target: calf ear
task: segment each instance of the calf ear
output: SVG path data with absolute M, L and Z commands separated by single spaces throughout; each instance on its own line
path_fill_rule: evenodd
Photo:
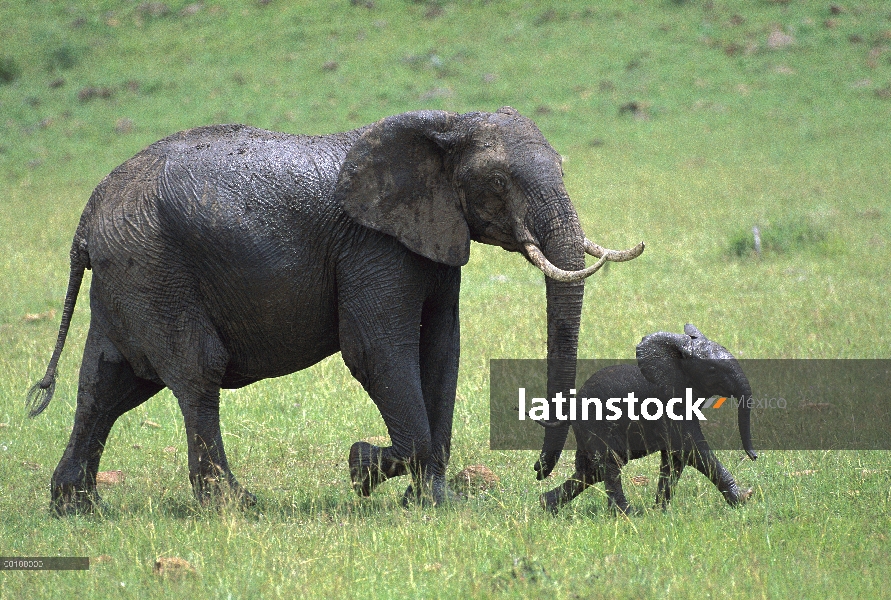
M 691 338 L 686 335 L 664 332 L 659 332 L 645 336 L 637 347 L 636 352 L 638 367 L 645 378 L 650 382 L 660 387 L 666 393 L 677 396 L 683 392 L 683 387 L 686 380 L 682 367 L 681 361 L 689 355 Z
M 685 334 L 693 338 L 704 338 L 705 336 L 701 334 L 697 328 L 693 325 L 689 323 L 685 325 L 684 330 Z
M 411 250 L 434 261 L 453 266 L 462 266 L 469 260 L 470 236 L 459 194 L 448 168 L 448 155 L 455 142 L 455 127 L 460 119 L 459 115 L 440 111 L 417 111 L 386 118 L 368 127 L 347 154 L 335 188 L 334 197 L 348 215 L 359 224 L 394 237 Z

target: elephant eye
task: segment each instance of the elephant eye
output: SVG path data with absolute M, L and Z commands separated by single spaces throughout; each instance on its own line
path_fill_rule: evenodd
M 496 173 L 491 177 L 490 182 L 491 187 L 497 192 L 503 192 L 507 186 L 507 182 L 505 177 L 501 173 Z

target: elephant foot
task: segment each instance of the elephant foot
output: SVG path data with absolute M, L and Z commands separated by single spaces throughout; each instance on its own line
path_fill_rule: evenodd
M 381 468 L 381 448 L 364 441 L 360 441 L 353 444 L 350 451 L 348 461 L 352 486 L 360 496 L 367 497 L 377 486 L 388 478 Z
M 745 504 L 754 494 L 753 488 L 749 488 L 740 492 L 736 498 L 735 501 L 730 503 L 733 506 L 739 506 Z
M 447 503 L 459 502 L 462 498 L 451 489 L 445 481 L 445 477 L 437 476 L 417 486 L 415 481 L 407 487 L 402 499 L 402 507 L 407 508 L 413 505 L 426 506 L 441 506 Z
M 102 500 L 95 488 L 86 488 L 81 484 L 70 483 L 66 484 L 59 484 L 53 483 L 51 498 L 51 510 L 54 516 L 59 517 L 71 516 L 81 514 L 91 514 L 101 511 L 104 507 Z
M 623 516 L 628 517 L 641 514 L 642 511 L 634 507 L 626 501 L 621 503 L 609 502 L 609 509 L 617 516 Z
M 256 496 L 241 486 L 234 477 L 228 479 L 216 477 L 202 476 L 190 476 L 194 495 L 202 507 L 216 507 L 231 503 L 243 508 L 249 508 L 255 506 L 257 502 Z
M 555 515 L 557 514 L 562 504 L 560 493 L 561 489 L 560 487 L 540 495 L 539 499 L 542 509 L 550 514 Z

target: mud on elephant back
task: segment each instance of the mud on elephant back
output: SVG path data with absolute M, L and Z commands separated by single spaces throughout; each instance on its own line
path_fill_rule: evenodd
M 405 501 L 441 502 L 446 498 L 445 473 L 449 459 L 459 355 L 458 303 L 461 266 L 468 261 L 471 239 L 522 254 L 546 274 L 549 390 L 567 390 L 573 386 L 584 280 L 608 260 L 625 261 L 640 255 L 643 245 L 618 253 L 588 241 L 562 181 L 561 158 L 531 121 L 507 106 L 495 113 L 409 112 L 349 132 L 320 136 L 289 135 L 238 125 L 200 127 L 178 133 L 151 145 L 115 169 L 94 190 L 81 217 L 70 251 L 70 275 L 58 339 L 44 378 L 28 393 L 32 417 L 44 410 L 52 398 L 57 367 L 85 269 L 94 270 L 90 292 L 91 320 L 81 367 L 71 439 L 51 479 L 52 506 L 59 514 L 91 509 L 98 500 L 95 478 L 105 443 L 115 420 L 167 386 L 178 400 L 187 433 L 189 478 L 202 504 L 225 492 L 249 504 L 255 500 L 232 475 L 224 450 L 219 421 L 220 391 L 299 371 L 336 352 L 375 402 L 386 424 L 393 445 L 384 448 L 357 441 L 348 458 L 356 492 L 368 496 L 386 478 L 411 474 Z M 586 252 L 600 259 L 585 269 Z
M 741 490 L 732 476 L 717 458 L 703 435 L 699 420 L 690 412 L 677 409 L 689 388 L 694 398 L 708 398 L 713 396 L 734 397 L 741 400 L 752 397 L 751 385 L 734 356 L 722 346 L 708 339 L 691 324 L 686 324 L 683 334 L 659 332 L 644 337 L 636 349 L 638 364 L 610 366 L 594 373 L 577 393 L 578 397 L 605 403 L 609 399 L 623 400 L 632 396 L 639 401 L 655 400 L 660 408 L 648 412 L 655 419 L 641 418 L 644 408 L 633 418 L 626 411 L 614 419 L 603 420 L 601 414 L 571 423 L 578 447 L 575 458 L 575 473 L 560 486 L 540 496 L 542 508 L 555 513 L 591 485 L 603 480 L 610 508 L 627 514 L 632 510 L 622 490 L 621 469 L 627 462 L 658 451 L 662 454 L 656 505 L 667 508 L 673 489 L 686 465 L 691 465 L 710 479 L 732 507 L 749 500 L 753 490 Z M 549 452 L 556 444 L 552 438 L 561 438 L 565 443 L 569 422 L 554 422 L 541 423 L 547 427 L 544 448 L 537 467 L 542 480 L 541 464 L 555 465 L 561 452 Z M 742 445 L 750 459 L 755 460 L 757 455 L 752 446 L 749 403 L 740 401 L 737 418 Z

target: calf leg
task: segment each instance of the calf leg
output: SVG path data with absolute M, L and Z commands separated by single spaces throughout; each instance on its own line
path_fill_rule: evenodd
M 607 495 L 608 505 L 611 510 L 627 514 L 631 513 L 631 507 L 624 494 L 621 481 L 621 470 L 624 465 L 624 461 L 619 457 L 613 453 L 609 453 L 604 465 L 604 474 L 603 478 Z
M 743 503 L 752 495 L 752 489 L 741 491 L 733 477 L 717 458 L 706 442 L 698 442 L 690 456 L 689 463 L 711 480 L 732 507 Z
M 659 481 L 656 497 L 656 506 L 660 506 L 664 511 L 670 502 L 674 486 L 680 477 L 685 465 L 682 454 L 678 452 L 671 452 L 663 449 L 661 452 L 661 460 Z
M 601 471 L 590 457 L 583 451 L 577 449 L 575 464 L 576 470 L 573 476 L 561 485 L 540 496 L 540 503 L 543 509 L 554 514 L 563 506 L 567 504 L 589 487 L 602 480 Z

